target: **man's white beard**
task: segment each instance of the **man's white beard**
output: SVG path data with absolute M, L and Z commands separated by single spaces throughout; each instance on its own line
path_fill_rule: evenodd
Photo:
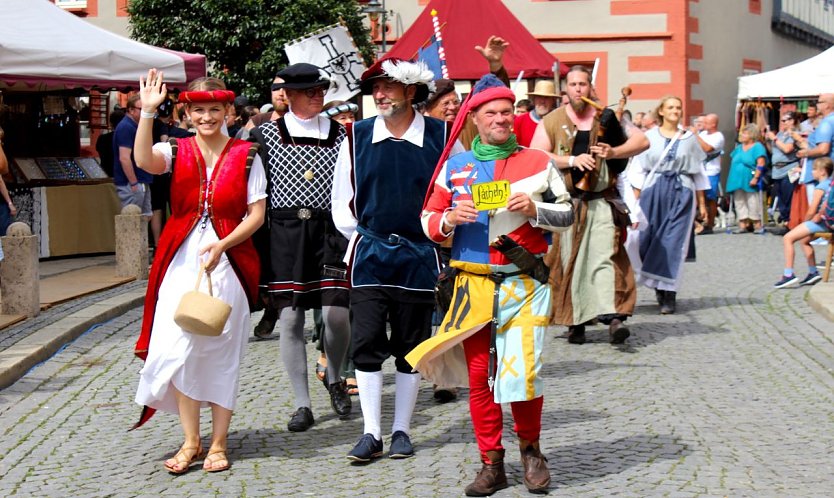
M 389 118 L 399 114 L 405 112 L 409 101 L 405 100 L 389 100 L 389 105 L 388 109 L 384 110 L 380 110 L 378 104 L 377 107 L 378 114 L 384 118 Z

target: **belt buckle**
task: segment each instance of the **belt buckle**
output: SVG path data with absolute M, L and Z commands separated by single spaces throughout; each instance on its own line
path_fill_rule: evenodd
M 312 212 L 310 209 L 306 208 L 302 208 L 298 209 L 297 214 L 298 219 L 303 220 L 309 220 L 312 216 Z

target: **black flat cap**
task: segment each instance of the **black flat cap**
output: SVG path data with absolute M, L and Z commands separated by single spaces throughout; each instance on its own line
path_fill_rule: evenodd
M 273 84 L 273 89 L 296 89 L 300 90 L 325 86 L 329 86 L 331 82 L 316 65 L 305 63 L 298 63 L 289 66 L 276 73 L 276 77 L 283 79 L 284 83 L 277 83 Z

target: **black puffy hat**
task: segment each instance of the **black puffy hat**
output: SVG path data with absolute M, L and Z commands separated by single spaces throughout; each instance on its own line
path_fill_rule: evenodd
M 326 86 L 330 86 L 331 81 L 325 72 L 316 66 L 308 63 L 297 63 L 286 67 L 277 73 L 276 77 L 283 79 L 284 83 L 277 83 L 273 84 L 273 89 L 293 89 L 302 90 L 306 89 Z

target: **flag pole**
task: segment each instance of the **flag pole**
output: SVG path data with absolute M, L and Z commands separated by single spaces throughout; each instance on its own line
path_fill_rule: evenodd
M 442 37 L 439 20 L 437 16 L 438 14 L 437 9 L 432 9 L 431 13 L 432 17 L 432 22 L 434 30 L 434 36 L 438 43 L 438 56 L 440 60 L 442 77 L 445 79 L 449 79 L 448 67 L 447 69 L 446 63 L 445 50 L 443 46 Z

